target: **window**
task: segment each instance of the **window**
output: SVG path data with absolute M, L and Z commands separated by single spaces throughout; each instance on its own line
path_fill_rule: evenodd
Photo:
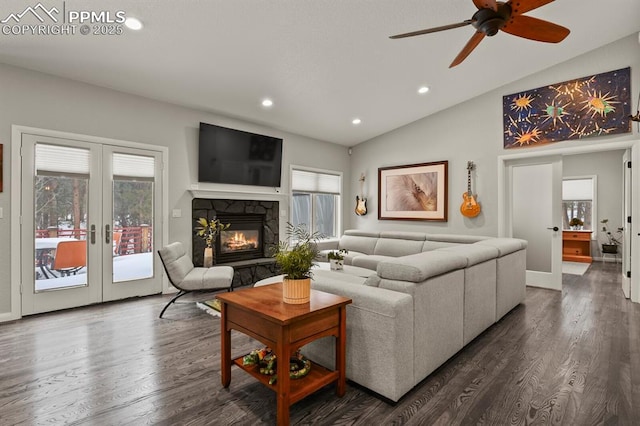
M 578 218 L 583 222 L 582 229 L 587 230 L 595 230 L 594 225 L 596 218 L 595 194 L 596 182 L 595 177 L 587 178 L 567 178 L 563 180 L 563 229 L 570 229 L 570 221 L 574 218 Z
M 318 232 L 327 237 L 337 237 L 339 232 L 339 212 L 341 197 L 341 175 L 337 172 L 322 172 L 292 168 L 291 177 L 292 196 L 290 222 L 294 225 L 304 224 L 314 232 Z

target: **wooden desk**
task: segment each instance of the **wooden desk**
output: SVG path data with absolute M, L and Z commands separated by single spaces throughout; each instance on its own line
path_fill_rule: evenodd
M 342 398 L 346 389 L 345 362 L 346 332 L 346 305 L 351 303 L 351 299 L 311 289 L 310 303 L 297 305 L 285 304 L 282 300 L 282 283 L 234 291 L 218 295 L 221 305 L 221 378 L 223 387 L 229 387 L 231 379 L 231 364 L 235 364 L 265 385 L 277 392 L 277 425 L 289 425 L 289 406 L 325 386 L 335 381 L 337 395 Z M 277 359 L 277 381 L 275 385 L 268 385 L 269 376 L 260 374 L 257 366 L 243 366 L 242 356 L 232 360 L 230 333 L 232 329 L 239 331 L 260 341 L 275 351 Z M 300 347 L 315 340 L 327 336 L 336 336 L 336 370 L 332 371 L 313 363 L 308 375 L 300 379 L 293 380 L 289 378 L 289 358 Z
M 592 231 L 578 230 L 563 230 L 563 261 L 569 261 L 591 263 L 592 259 L 590 252 L 591 238 Z

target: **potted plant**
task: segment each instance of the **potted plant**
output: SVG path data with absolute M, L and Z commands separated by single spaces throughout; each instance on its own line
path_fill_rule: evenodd
M 204 239 L 206 244 L 206 247 L 204 253 L 204 267 L 209 267 L 213 266 L 213 244 L 217 235 L 221 232 L 229 228 L 230 224 L 224 224 L 218 219 L 212 219 L 209 221 L 205 218 L 202 217 L 197 220 L 196 235 Z
M 348 250 L 344 249 L 341 249 L 336 251 L 330 251 L 327 255 L 328 259 L 330 263 L 330 270 L 343 270 L 344 262 L 344 255 L 348 253 Z
M 579 230 L 583 228 L 584 222 L 580 219 L 576 217 L 574 217 L 569 221 L 569 225 L 572 230 Z
M 608 228 L 608 219 L 604 219 L 600 222 L 602 225 L 602 232 L 607 239 L 607 243 L 602 243 L 602 253 L 613 254 L 618 254 L 618 247 L 621 243 L 622 233 L 622 228 L 618 228 L 614 235 Z
M 281 271 L 284 275 L 283 282 L 283 302 L 293 304 L 301 304 L 309 302 L 310 294 L 310 289 L 311 269 L 314 265 L 314 261 L 319 252 L 316 242 L 322 237 L 318 232 L 309 232 L 304 224 L 295 226 L 287 222 L 287 229 L 288 241 L 281 241 L 272 250 L 272 254 Z

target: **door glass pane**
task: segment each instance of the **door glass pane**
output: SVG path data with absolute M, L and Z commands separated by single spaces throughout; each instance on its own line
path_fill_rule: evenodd
M 35 181 L 34 201 L 35 221 L 35 292 L 87 285 L 87 200 L 88 176 L 67 176 L 56 173 L 38 172 Z
M 553 232 L 546 227 L 553 227 L 557 221 L 553 219 L 552 208 L 552 180 L 553 166 L 549 164 L 538 164 L 540 165 L 521 166 L 513 167 L 513 186 L 512 190 L 513 210 L 512 225 L 513 237 L 528 240 L 527 253 L 527 271 L 551 272 L 552 262 L 551 251 Z
M 332 237 L 336 236 L 335 227 L 335 196 L 331 194 L 314 194 L 314 231 L 319 232 L 326 237 Z
M 154 250 L 153 233 L 153 202 L 154 182 L 149 180 L 138 180 L 131 178 L 113 177 L 113 222 L 112 226 L 113 258 L 113 282 L 123 282 L 153 277 L 153 254 Z

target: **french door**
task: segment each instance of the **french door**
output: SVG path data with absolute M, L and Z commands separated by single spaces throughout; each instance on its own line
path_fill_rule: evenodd
M 22 177 L 21 236 L 22 314 L 25 315 L 162 292 L 160 265 L 154 256 L 156 241 L 160 241 L 161 205 L 161 153 L 157 151 L 36 135 L 22 134 Z

